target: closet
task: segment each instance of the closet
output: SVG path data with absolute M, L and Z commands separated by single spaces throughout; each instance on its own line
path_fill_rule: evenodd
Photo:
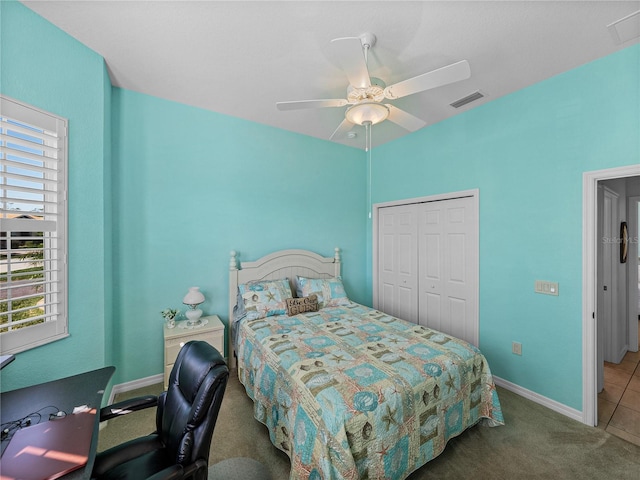
M 374 307 L 386 313 L 463 339 L 477 345 L 478 341 L 478 201 L 477 190 L 473 194 L 451 198 L 429 197 L 408 201 L 404 203 L 380 204 L 376 206 L 374 262 Z

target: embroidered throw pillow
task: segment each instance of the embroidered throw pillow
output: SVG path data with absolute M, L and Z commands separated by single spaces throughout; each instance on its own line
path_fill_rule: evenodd
M 313 294 L 307 297 L 297 298 L 287 298 L 286 300 L 287 316 L 293 316 L 301 313 L 318 311 L 318 302 L 317 295 Z

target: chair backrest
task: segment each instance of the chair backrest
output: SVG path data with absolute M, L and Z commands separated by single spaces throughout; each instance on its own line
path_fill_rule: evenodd
M 176 462 L 186 466 L 200 458 L 208 462 L 209 451 L 214 428 L 228 379 L 229 371 L 220 353 L 205 341 L 192 341 L 185 344 L 180 350 L 170 376 L 167 391 L 162 393 L 159 398 L 156 422 L 159 435 L 167 449 L 176 455 Z

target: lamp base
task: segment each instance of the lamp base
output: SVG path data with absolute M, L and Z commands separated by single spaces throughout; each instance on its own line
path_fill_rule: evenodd
M 201 325 L 202 321 L 200 319 L 203 313 L 201 309 L 195 309 L 191 310 L 188 310 L 184 313 L 187 318 L 187 325 L 191 327 L 193 327 Z

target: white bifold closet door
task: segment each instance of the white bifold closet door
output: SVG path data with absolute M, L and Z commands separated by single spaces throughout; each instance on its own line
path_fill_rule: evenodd
M 418 255 L 417 204 L 409 204 L 382 208 L 378 210 L 379 248 L 378 269 L 379 273 L 378 288 L 378 309 L 392 316 L 417 323 L 418 319 Z
M 378 309 L 392 315 L 457 337 L 477 345 L 478 339 L 477 285 L 478 277 L 478 266 L 477 209 L 473 196 L 447 200 L 383 207 L 378 209 Z

